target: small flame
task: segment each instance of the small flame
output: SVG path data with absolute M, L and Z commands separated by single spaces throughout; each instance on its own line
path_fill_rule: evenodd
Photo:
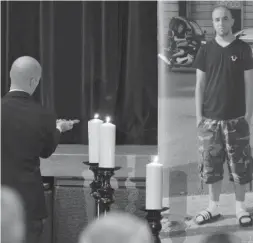
M 153 163 L 158 163 L 159 161 L 159 157 L 157 156 L 153 156 Z
M 108 123 L 112 120 L 111 119 L 108 115 L 106 118 L 106 122 Z
M 94 116 L 95 119 L 98 119 L 99 118 L 99 114 L 97 112 Z

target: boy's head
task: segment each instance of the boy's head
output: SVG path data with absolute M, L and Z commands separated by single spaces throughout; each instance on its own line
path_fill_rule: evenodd
M 220 5 L 222 6 L 217 6 L 213 9 L 212 14 L 212 16 L 213 26 L 216 32 L 216 34 L 222 37 L 226 36 L 232 33 L 232 27 L 234 23 L 234 19 L 233 19 L 231 11 L 227 7 Z

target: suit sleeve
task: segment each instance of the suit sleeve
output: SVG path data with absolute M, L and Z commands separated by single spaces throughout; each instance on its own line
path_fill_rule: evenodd
M 43 124 L 43 139 L 42 144 L 43 142 L 42 149 L 40 155 L 41 158 L 47 158 L 51 156 L 55 151 L 57 146 L 58 146 L 60 139 L 60 132 L 57 128 L 56 130 L 56 116 L 53 114 L 47 113 L 43 116 L 42 120 Z
M 197 54 L 193 64 L 193 67 L 200 70 L 204 72 L 206 72 L 206 53 L 205 55 L 206 51 L 205 50 L 206 48 L 204 44 L 203 46 L 201 46 Z

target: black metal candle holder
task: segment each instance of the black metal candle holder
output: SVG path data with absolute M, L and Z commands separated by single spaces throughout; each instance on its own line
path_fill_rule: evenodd
M 162 217 L 161 213 L 168 210 L 170 208 L 166 207 L 165 207 L 160 210 L 151 210 L 144 208 L 140 209 L 143 211 L 147 212 L 146 219 L 150 227 L 152 234 L 154 238 L 154 243 L 161 243 L 160 237 L 159 237 L 162 227 L 161 221 Z
M 115 200 L 114 199 L 114 191 L 115 191 L 111 186 L 110 182 L 111 178 L 114 174 L 114 172 L 120 169 L 122 167 L 108 168 L 100 168 L 99 166 L 98 171 L 98 175 L 101 181 L 101 186 L 98 190 L 100 197 L 100 204 L 101 214 L 105 214 L 110 211 L 111 204 L 113 204 Z
M 114 171 L 118 171 L 121 167 L 109 168 L 100 168 L 98 163 L 94 164 L 96 163 L 83 162 L 84 164 L 89 166 L 89 168 L 94 174 L 94 179 L 92 183 L 90 183 L 91 192 L 91 196 L 95 199 L 96 207 L 96 217 L 98 217 L 103 214 L 103 215 L 110 211 L 110 207 L 113 202 L 114 204 L 114 190 L 111 186 L 110 182 L 111 178 L 114 174 Z
M 90 194 L 95 200 L 96 208 L 96 217 L 99 217 L 100 213 L 100 199 L 101 197 L 98 191 L 101 186 L 101 181 L 99 177 L 99 170 L 98 163 L 83 162 L 84 164 L 89 166 L 89 170 L 91 170 L 92 171 L 94 175 L 94 179 L 93 180 L 90 184 L 91 191 Z

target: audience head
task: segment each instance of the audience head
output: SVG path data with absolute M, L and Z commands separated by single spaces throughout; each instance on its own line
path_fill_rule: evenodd
M 233 235 L 222 232 L 216 232 L 206 237 L 201 243 L 238 243 L 242 241 L 237 237 L 233 236 Z
M 95 220 L 89 225 L 87 227 L 80 237 L 79 243 L 139 243 L 153 243 L 153 237 L 149 228 L 148 224 L 144 221 L 130 214 L 121 212 L 112 212 L 103 217 Z
M 2 186 L 1 189 L 1 242 L 4 243 L 19 243 L 23 242 L 25 235 L 25 226 L 24 211 L 22 202 L 20 197 L 16 192 L 11 189 L 7 187 Z
M 11 85 L 11 89 L 20 89 L 32 95 L 37 87 L 39 83 L 41 77 L 42 71 L 41 67 L 38 61 L 35 59 L 31 57 L 27 56 L 23 56 L 16 59 L 12 65 L 10 72 Z

